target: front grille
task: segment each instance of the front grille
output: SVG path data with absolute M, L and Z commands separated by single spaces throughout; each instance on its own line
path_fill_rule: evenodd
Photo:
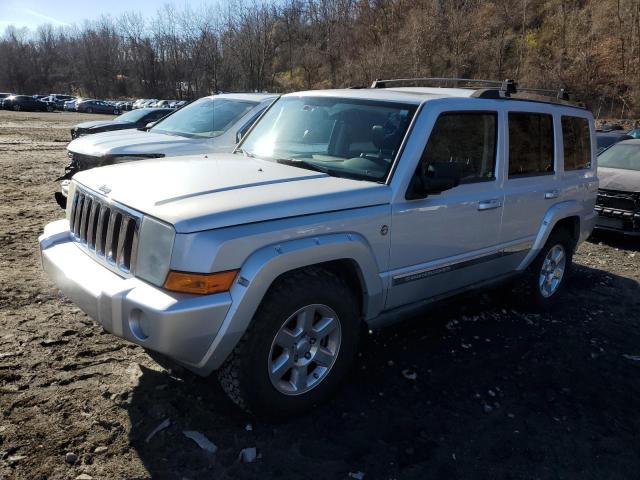
M 140 217 L 126 208 L 117 206 L 95 194 L 77 188 L 74 195 L 69 219 L 71 231 L 75 241 L 106 266 L 114 271 L 126 274 L 132 274 L 137 252 Z
M 632 212 L 639 208 L 638 196 L 632 193 L 612 190 L 599 189 L 597 197 L 596 205 L 603 209 L 612 209 Z

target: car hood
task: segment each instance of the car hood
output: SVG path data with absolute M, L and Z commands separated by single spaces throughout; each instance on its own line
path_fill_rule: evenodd
M 83 122 L 74 126 L 74 128 L 84 129 L 88 129 L 104 127 L 111 126 L 130 125 L 130 122 L 117 122 L 110 120 L 103 120 L 101 121 L 91 121 Z
M 67 149 L 72 152 L 84 155 L 95 156 L 126 154 L 135 154 L 160 153 L 178 155 L 185 154 L 205 153 L 211 151 L 212 140 L 196 139 L 132 129 L 121 131 L 107 132 L 79 138 L 73 141 L 68 145 Z
M 640 192 L 640 171 L 603 167 L 598 167 L 599 188 L 603 189 L 630 192 Z
M 220 154 L 205 156 L 190 156 L 126 163 L 79 172 L 73 179 L 95 192 L 108 191 L 109 198 L 128 207 L 172 224 L 178 233 L 186 233 L 296 216 L 385 204 L 390 203 L 391 195 L 390 187 L 377 183 L 333 177 L 323 173 L 232 154 Z

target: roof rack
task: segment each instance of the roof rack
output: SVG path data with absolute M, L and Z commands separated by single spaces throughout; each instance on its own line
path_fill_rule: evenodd
M 417 83 L 424 83 L 444 87 L 450 86 L 456 88 L 472 88 L 476 89 L 472 96 L 477 98 L 494 99 L 505 99 L 522 100 L 562 104 L 576 107 L 585 108 L 582 103 L 571 100 L 569 93 L 564 87 L 557 90 L 520 87 L 515 80 L 507 79 L 503 81 L 474 79 L 436 77 L 420 77 L 416 78 L 386 79 L 376 79 L 369 88 L 388 88 L 390 84 Z

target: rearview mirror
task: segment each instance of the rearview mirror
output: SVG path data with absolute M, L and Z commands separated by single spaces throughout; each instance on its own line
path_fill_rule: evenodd
M 460 164 L 455 162 L 431 162 L 426 165 L 421 162 L 412 180 L 411 186 L 408 197 L 414 199 L 427 197 L 428 195 L 439 194 L 447 190 L 454 188 L 460 184 L 462 173 L 462 168 Z

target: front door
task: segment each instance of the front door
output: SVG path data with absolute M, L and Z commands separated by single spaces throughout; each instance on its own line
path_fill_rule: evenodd
M 404 199 L 393 204 L 392 211 L 390 270 L 388 279 L 389 289 L 386 305 L 388 309 L 449 293 L 502 273 L 499 249 L 502 209 L 504 201 L 500 175 L 497 167 L 502 136 L 500 132 L 498 111 L 447 111 L 438 113 L 420 161 L 422 172 L 428 172 L 438 163 L 456 163 L 461 174 L 461 184 L 444 192 L 417 199 Z

